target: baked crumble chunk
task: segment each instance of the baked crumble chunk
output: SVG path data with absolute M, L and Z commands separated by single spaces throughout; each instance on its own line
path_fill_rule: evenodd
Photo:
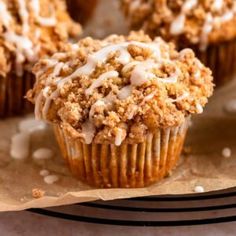
M 50 122 L 59 124 L 67 131 L 71 138 L 78 138 L 88 144 L 92 142 L 99 143 L 114 143 L 118 145 L 124 140 L 130 143 L 138 143 L 145 139 L 146 134 L 160 128 L 166 128 L 180 125 L 190 114 L 201 113 L 213 91 L 211 71 L 198 60 L 191 49 L 187 49 L 177 52 L 171 43 L 167 43 L 158 37 L 153 40 L 141 31 L 139 32 L 131 32 L 129 36 L 112 35 L 103 40 L 96 40 L 88 37 L 73 45 L 69 44 L 65 46 L 63 53 L 56 53 L 49 59 L 42 59 L 35 65 L 34 70 L 37 80 L 33 89 L 28 92 L 28 99 L 35 104 L 35 114 L 38 119 L 43 119 Z

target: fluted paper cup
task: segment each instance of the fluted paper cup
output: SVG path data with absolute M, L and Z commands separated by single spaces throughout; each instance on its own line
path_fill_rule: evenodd
M 33 111 L 33 106 L 24 98 L 28 90 L 32 88 L 35 81 L 35 78 L 33 74 L 29 72 L 25 72 L 22 77 L 18 77 L 14 74 L 13 73 L 9 73 L 6 77 L 0 76 L 0 116 L 1 118 L 16 115 L 20 115 L 30 111 Z
M 77 139 L 75 140 L 71 139 L 59 125 L 54 125 L 55 134 L 64 158 L 68 164 L 74 176 L 78 177 L 82 181 L 90 185 L 103 188 L 118 188 L 116 187 L 127 188 L 144 187 L 156 182 L 166 176 L 176 167 L 183 145 L 188 125 L 188 117 L 185 122 L 180 126 L 164 129 L 158 129 L 156 132 L 147 134 L 145 142 L 135 144 L 126 142 L 126 139 L 120 146 L 116 146 L 113 144 L 97 144 L 99 143 L 86 144 Z
M 201 51 L 197 48 L 193 48 L 193 49 L 196 53 L 196 54 L 201 61 L 212 70 L 214 79 L 214 83 L 217 85 L 221 85 L 233 79 L 236 74 L 236 40 L 231 40 L 231 41 L 215 44 L 209 45 L 206 51 Z

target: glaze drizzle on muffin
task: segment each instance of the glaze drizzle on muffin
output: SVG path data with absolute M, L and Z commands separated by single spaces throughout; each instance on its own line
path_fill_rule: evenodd
M 141 28 L 154 37 L 159 35 L 164 37 L 165 39 L 178 41 L 178 45 L 181 44 L 181 40 L 186 41 L 192 44 L 199 44 L 200 50 L 205 51 L 209 42 L 215 43 L 236 37 L 236 31 L 234 26 L 236 22 L 236 2 L 233 0 L 182 0 L 176 1 L 164 0 L 121 0 L 123 9 L 129 20 L 130 25 L 135 29 L 139 29 Z
M 65 5 L 60 1 L 54 0 L 46 4 L 46 1 L 42 0 L 8 0 L 10 1 L 0 0 L 0 25 L 1 29 L 0 46 L 1 58 L 6 58 L 0 62 L 1 69 L 0 72 L 3 76 L 10 71 L 12 58 L 14 60 L 13 67 L 17 76 L 22 76 L 25 69 L 30 65 L 36 62 L 39 57 L 46 54 L 49 54 L 57 50 L 61 41 L 68 39 L 69 35 L 75 35 L 81 31 L 80 26 L 73 23 L 66 12 Z M 66 29 L 62 27 L 64 27 L 69 27 Z
M 94 141 L 99 143 L 113 140 L 116 145 L 120 145 L 125 138 L 131 142 L 143 139 L 148 131 L 163 127 L 171 127 L 182 123 L 189 114 L 200 113 L 199 107 L 203 107 L 206 103 L 213 90 L 212 79 L 210 70 L 203 66 L 190 49 L 183 50 L 179 53 L 175 50 L 172 44 L 168 44 L 160 38 L 156 38 L 152 41 L 146 34 L 140 33 L 131 33 L 128 37 L 113 35 L 101 41 L 88 38 L 82 40 L 76 45 L 67 45 L 65 53 L 54 54 L 53 58 L 41 60 L 34 69 L 37 79 L 34 89 L 28 93 L 28 98 L 35 103 L 35 113 L 37 118 L 59 123 L 67 128 L 72 136 L 83 139 L 88 144 Z

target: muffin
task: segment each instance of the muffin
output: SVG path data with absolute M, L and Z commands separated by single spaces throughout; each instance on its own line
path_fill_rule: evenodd
M 87 22 L 92 15 L 95 9 L 97 4 L 97 0 L 67 0 L 67 3 L 69 11 L 72 17 L 77 21 L 83 24 L 87 23 Z
M 186 47 L 192 48 L 201 61 L 213 71 L 213 76 L 216 84 L 222 84 L 231 79 L 235 76 L 236 66 L 235 62 L 236 58 L 236 1 L 232 0 L 180 0 L 176 1 L 166 0 L 121 0 L 123 9 L 132 29 L 139 29 L 141 28 L 152 37 L 161 36 L 168 41 L 172 41 L 177 45 L 178 49 L 182 49 Z
M 28 91 L 28 99 L 35 104 L 35 112 L 36 118 L 45 120 L 53 124 L 56 136 L 63 155 L 70 167 L 73 174 L 83 181 L 93 186 L 100 187 L 142 187 L 147 186 L 167 176 L 176 165 L 182 148 L 191 114 L 203 112 L 203 108 L 207 102 L 213 91 L 211 71 L 198 60 L 191 49 L 185 49 L 180 52 L 176 51 L 173 45 L 165 42 L 160 38 L 151 39 L 142 32 L 132 32 L 128 37 L 113 35 L 103 40 L 95 40 L 91 38 L 85 38 L 76 45 L 68 45 L 67 52 L 56 54 L 50 59 L 41 60 L 35 65 L 34 70 L 37 80 L 33 90 Z
M 65 3 L 60 0 L 51 0 L 49 4 L 47 0 L 36 0 L 32 1 L 28 0 L 0 0 L 0 58 L 0 87 L 1 91 L 0 96 L 0 117 L 4 117 L 12 115 L 20 114 L 31 109 L 24 97 L 26 93 L 33 85 L 35 78 L 31 72 L 32 67 L 37 60 L 41 57 L 51 55 L 55 52 L 60 50 L 62 43 L 66 41 L 71 37 L 77 37 L 81 30 L 80 25 L 73 22 L 66 11 Z

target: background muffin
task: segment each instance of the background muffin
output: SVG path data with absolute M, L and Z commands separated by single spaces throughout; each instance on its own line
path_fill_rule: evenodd
M 153 42 L 148 36 L 141 33 L 131 33 L 128 37 L 113 35 L 101 41 L 90 38 L 85 38 L 76 45 L 68 45 L 66 53 L 54 54 L 51 59 L 41 60 L 34 68 L 37 80 L 33 90 L 29 91 L 28 97 L 35 105 L 35 113 L 37 118 L 46 120 L 54 124 L 56 135 L 64 157 L 69 163 L 73 173 L 90 184 L 100 187 L 142 187 L 150 184 L 167 175 L 175 166 L 181 150 L 187 128 L 187 122 L 190 115 L 194 113 L 202 113 L 208 97 L 212 94 L 213 87 L 211 73 L 194 55 L 191 49 L 182 50 L 179 54 L 171 44 L 167 44 L 160 38 L 155 38 Z M 55 65 L 51 64 L 56 61 Z
M 143 29 L 153 37 L 160 35 L 165 38 L 163 39 L 174 41 L 179 49 L 187 47 L 191 47 L 196 53 L 203 63 L 210 67 L 213 71 L 214 78 L 217 84 L 223 83 L 233 77 L 231 76 L 235 73 L 236 37 L 236 2 L 232 0 L 180 0 L 176 1 L 164 0 L 121 0 L 123 9 L 132 29 Z
M 70 36 L 77 37 L 81 30 L 80 26 L 72 21 L 66 11 L 66 8 L 64 2 L 60 0 L 53 0 L 49 2 L 46 0 L 0 0 L 0 74 L 0 87 L 1 91 L 0 96 L 0 115 L 1 117 L 10 115 L 19 114 L 29 109 L 27 102 L 23 98 L 27 90 L 31 88 L 34 82 L 34 77 L 31 73 L 31 68 L 36 61 L 43 56 L 51 55 L 54 52 L 60 50 L 63 42 L 67 41 Z
M 96 7 L 98 0 L 67 0 L 67 3 L 69 11 L 72 17 L 77 21 L 83 24 L 85 24 L 89 19 L 92 15 Z

